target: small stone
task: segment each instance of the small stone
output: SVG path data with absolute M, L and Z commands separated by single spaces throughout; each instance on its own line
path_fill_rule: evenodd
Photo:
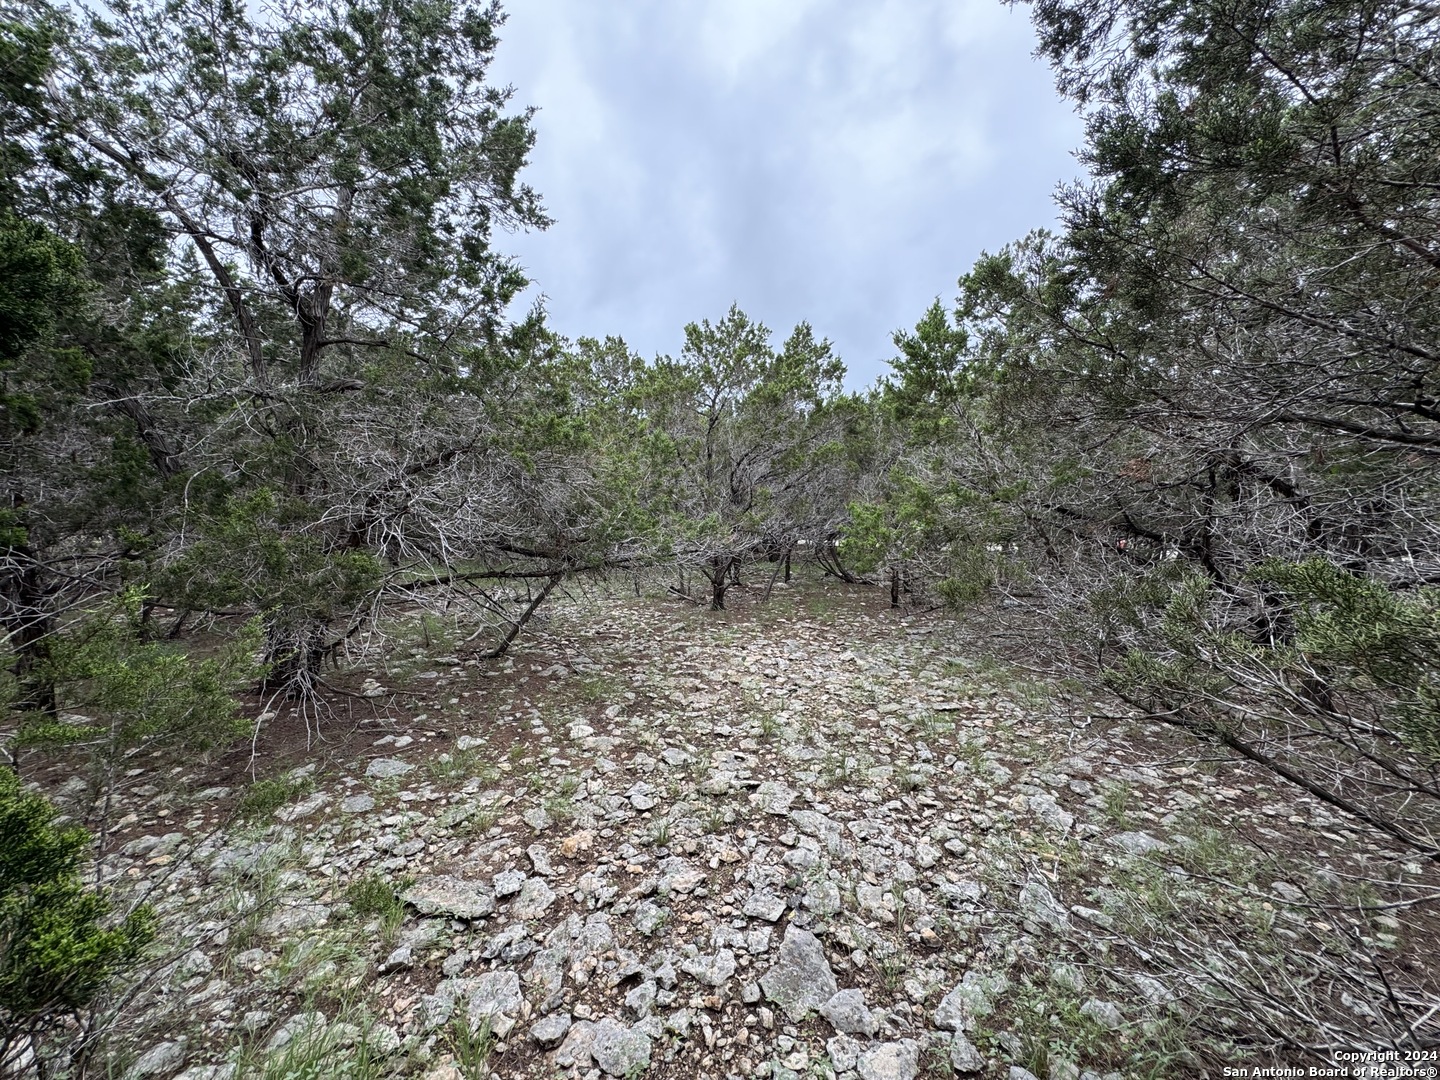
M 747 899 L 742 909 L 742 913 L 748 917 L 763 919 L 770 922 L 775 922 L 783 915 L 786 908 L 785 900 L 772 894 L 757 891 Z
M 757 789 L 750 797 L 750 802 L 763 812 L 779 816 L 787 816 L 790 807 L 797 797 L 797 793 L 786 784 L 774 781 L 765 781 L 760 784 Z
M 556 1053 L 555 1064 L 562 1067 L 588 1068 L 592 1060 L 592 1052 L 595 1036 L 594 1025 L 585 1020 L 577 1020 L 569 1029 Z
M 569 1013 L 557 1012 L 544 1017 L 529 1029 L 529 1038 L 538 1045 L 548 1049 L 561 1041 L 570 1029 L 572 1021 Z
M 530 860 L 535 873 L 545 877 L 553 875 L 553 868 L 547 851 L 542 844 L 531 844 L 527 849 L 527 855 Z
M 414 765 L 392 758 L 378 758 L 371 761 L 366 770 L 365 774 L 368 778 L 381 779 L 395 778 L 406 774 L 414 769 Z
M 992 1011 L 991 996 L 1003 993 L 1008 987 L 1008 981 L 1004 975 L 987 976 L 977 971 L 967 971 L 959 984 L 946 994 L 938 1006 L 933 1017 L 936 1027 L 945 1030 L 959 1032 L 972 1030 L 976 1018 L 987 1016 Z
M 712 957 L 701 957 L 681 963 L 680 969 L 707 986 L 719 987 L 731 978 L 737 969 L 737 963 L 734 952 L 727 948 L 722 948 Z
M 495 910 L 495 899 L 493 893 L 481 883 L 465 881 L 451 877 L 440 876 L 420 880 L 400 897 L 403 902 L 413 906 L 423 915 L 446 915 L 461 919 L 474 919 L 486 917 Z
M 556 894 L 542 878 L 528 878 L 521 889 L 519 895 L 511 904 L 510 914 L 515 920 L 528 921 L 540 918 L 556 900 Z
M 170 1075 L 183 1064 L 187 1045 L 186 1041 L 182 1039 L 162 1043 L 150 1048 L 125 1073 L 126 1080 L 137 1080 L 159 1075 Z
M 810 882 L 802 898 L 802 903 L 805 908 L 819 916 L 824 917 L 835 915 L 841 910 L 842 902 L 839 888 L 836 883 L 824 879 L 824 881 Z
M 657 995 L 657 989 L 655 981 L 645 981 L 631 990 L 625 995 L 624 1003 L 638 1018 L 642 1019 L 649 1015 L 653 1008 Z
M 374 798 L 368 794 L 363 793 L 346 797 L 339 805 L 343 813 L 351 814 L 364 813 L 374 808 L 375 804 Z
M 864 1045 L 847 1035 L 838 1035 L 826 1041 L 826 1049 L 835 1070 L 839 1073 L 849 1072 L 855 1069 Z
M 607 1017 L 594 1024 L 594 1039 L 590 1052 L 596 1063 L 602 1070 L 612 1076 L 629 1078 L 634 1076 L 649 1066 L 651 1052 L 651 1041 L 649 1036 L 637 1026 L 626 1027 L 612 1018 Z
M 823 948 L 817 938 L 810 932 L 799 928 L 792 924 L 787 927 L 776 964 L 759 980 L 767 999 L 779 1006 L 794 1021 L 798 1022 L 832 998 L 839 989 Z
M 1110 843 L 1131 855 L 1138 856 L 1152 852 L 1163 851 L 1169 846 L 1145 832 L 1124 832 L 1110 838 Z
M 566 858 L 575 858 L 581 853 L 589 851 L 593 845 L 594 835 L 593 831 L 583 830 L 563 839 L 560 844 L 560 854 Z
M 413 966 L 413 949 L 411 945 L 406 944 L 398 947 L 389 954 L 380 969 L 383 974 L 398 970 L 409 968 Z
M 477 1031 L 486 1026 L 498 1037 L 504 1039 L 512 1029 L 521 1012 L 523 1001 L 519 976 L 515 971 L 500 970 L 486 973 L 477 978 L 470 993 L 466 1014 L 472 1030 Z
M 1068 915 L 1048 887 L 1038 882 L 1030 882 L 1023 887 L 1019 896 L 1019 904 L 1022 912 L 1035 922 L 1060 932 L 1069 928 Z
M 1092 998 L 1086 1001 L 1080 1008 L 1080 1014 L 1091 1017 L 1103 1026 L 1112 1030 L 1118 1029 L 1124 1026 L 1124 1019 L 1118 1007 L 1114 1003 Z
M 874 1034 L 875 1028 L 874 1021 L 870 1011 L 865 1005 L 863 992 L 858 989 L 846 989 L 838 992 L 819 1008 L 820 1013 L 838 1033 L 863 1035 L 868 1038 Z
M 1060 807 L 1054 797 L 1049 795 L 1031 795 L 1028 799 L 1028 806 L 1031 812 L 1053 831 L 1065 833 L 1074 825 L 1074 816 Z
M 896 1042 L 887 1042 L 871 1046 L 861 1053 L 856 1067 L 862 1080 L 915 1080 L 919 1069 L 919 1043 L 909 1039 Z
M 635 784 L 626 792 L 625 796 L 636 810 L 643 812 L 654 808 L 658 802 L 652 786 L 642 781 Z
M 631 919 L 637 931 L 648 937 L 656 933 L 669 920 L 669 911 L 649 901 L 643 901 L 636 907 Z
M 511 896 L 519 892 L 527 879 L 526 875 L 522 872 L 512 868 L 503 871 L 495 876 L 492 880 L 494 895 L 497 900 Z
M 957 1032 L 951 1044 L 949 1057 L 953 1069 L 958 1073 L 973 1073 L 981 1071 L 985 1065 L 985 1060 L 978 1050 L 968 1039 L 964 1034 Z
M 263 1045 L 266 1051 L 274 1051 L 293 1042 L 300 1044 L 321 1034 L 327 1025 L 327 1019 L 324 1014 L 317 1011 L 298 1013 L 290 1017 L 275 1030 Z

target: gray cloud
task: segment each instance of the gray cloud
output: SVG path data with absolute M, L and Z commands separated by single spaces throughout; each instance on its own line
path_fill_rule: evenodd
M 556 224 L 544 233 L 499 238 L 518 257 L 545 296 L 554 325 L 569 336 L 619 334 L 644 355 L 678 350 L 685 322 L 721 315 L 733 300 L 781 334 L 803 318 L 835 343 L 857 386 L 871 382 L 893 351 L 889 334 L 913 323 L 934 296 L 953 297 L 956 279 L 977 256 L 1054 219 L 1053 188 L 1080 173 L 1070 151 L 1081 142 L 1081 122 L 1054 93 L 1048 70 L 1029 55 L 1034 43 L 1025 13 L 989 0 L 784 0 L 519 0 L 511 10 L 493 75 L 516 86 L 516 103 L 539 105 L 537 149 L 526 178 L 541 192 Z

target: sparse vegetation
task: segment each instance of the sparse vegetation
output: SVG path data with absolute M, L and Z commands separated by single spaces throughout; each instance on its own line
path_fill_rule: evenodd
M 242 821 L 259 822 L 269 818 L 279 809 L 299 800 L 312 792 L 315 788 L 314 780 L 309 775 L 301 775 L 257 780 L 248 787 L 237 803 L 236 814 Z

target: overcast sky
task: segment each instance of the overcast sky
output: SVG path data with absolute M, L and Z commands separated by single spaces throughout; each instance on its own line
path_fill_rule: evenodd
M 618 334 L 644 356 L 679 352 L 684 323 L 723 316 L 732 300 L 782 337 L 801 319 L 831 340 L 851 371 L 851 386 L 867 385 L 885 370 L 894 329 L 912 326 L 935 295 L 953 302 L 957 278 L 979 254 L 1055 220 L 1054 187 L 1081 172 L 1071 152 L 1082 142 L 1081 121 L 1055 94 L 1049 70 L 1030 56 L 1034 43 L 1027 12 L 989 0 L 511 0 L 493 76 L 516 87 L 515 104 L 539 106 L 537 146 L 527 176 L 556 222 L 547 232 L 498 238 L 522 263 L 546 299 L 553 326 L 568 336 Z

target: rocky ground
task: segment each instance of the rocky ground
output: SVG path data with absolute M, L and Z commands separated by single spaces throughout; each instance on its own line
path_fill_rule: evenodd
M 1304 949 L 1335 934 L 1404 964 L 1419 951 L 1409 909 L 1364 905 L 1364 895 L 1411 897 L 1436 884 L 1423 870 L 1299 793 L 1156 726 L 1122 718 L 1066 681 L 1033 677 L 995 658 L 997 620 L 894 615 L 878 591 L 812 583 L 777 592 L 767 604 L 737 589 L 732 612 L 708 613 L 674 598 L 589 594 L 565 598 L 507 660 L 477 661 L 428 623 L 401 664 L 360 666 L 335 680 L 342 688 L 307 751 L 299 718 L 282 714 L 262 727 L 259 785 L 248 782 L 246 753 L 203 767 L 159 760 L 133 774 L 102 876 L 122 893 L 146 893 L 161 915 L 168 958 L 135 998 L 119 1073 L 136 1078 L 268 1076 L 745 1077 L 887 1080 L 958 1076 L 1069 1078 L 1218 1075 L 1218 1062 L 1287 1060 L 1254 1044 L 1241 1007 L 1175 961 L 1224 937 L 1265 983 L 1302 979 Z

